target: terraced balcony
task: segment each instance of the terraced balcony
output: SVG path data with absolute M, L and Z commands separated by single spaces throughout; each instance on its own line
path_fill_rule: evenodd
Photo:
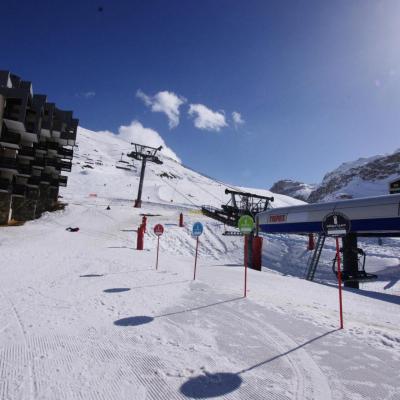
M 36 143 L 34 147 L 35 149 L 36 154 L 46 154 L 48 150 L 48 146 L 47 146 L 46 142 L 38 142 L 40 143 Z
M 34 160 L 35 158 L 35 148 L 33 147 L 24 146 L 20 148 L 18 152 L 18 158 L 22 158 Z
M 20 148 L 21 138 L 21 134 L 12 132 L 3 127 L 2 132 L 0 136 L 0 146 L 2 146 L 6 148 L 18 149 Z
M 70 172 L 72 167 L 72 163 L 71 161 L 67 161 L 59 160 L 58 163 L 58 165 L 61 171 Z
M 40 169 L 44 169 L 46 165 L 45 163 L 45 159 L 43 158 L 36 158 L 32 161 L 31 162 L 31 166 Z
M 6 100 L 3 117 L 3 120 L 8 129 L 14 132 L 20 133 L 22 134 L 26 133 L 25 118 L 26 120 L 26 113 L 28 106 L 30 95 L 29 88 L 12 88 L 0 88 L 0 92 Z
M 15 198 L 17 196 L 20 197 L 25 197 L 27 188 L 25 184 L 13 184 L 12 189 L 12 194 Z
M 60 158 L 72 159 L 73 157 L 73 151 L 72 149 L 68 149 L 64 147 L 59 147 L 58 150 L 58 155 L 62 157 Z
M 47 174 L 43 173 L 41 175 L 41 183 L 50 184 L 52 182 L 53 178 L 51 174 Z
M 32 173 L 32 166 L 29 164 L 23 164 L 19 162 L 17 164 L 17 170 L 18 175 L 22 176 L 26 176 L 29 177 Z
M 17 165 L 17 161 L 15 158 L 1 157 L 0 158 L 0 170 L 3 171 L 8 171 L 16 173 L 18 172 Z
M 72 167 L 72 162 L 70 161 L 65 161 L 58 158 L 46 158 L 45 161 L 45 166 L 48 167 L 52 167 L 59 171 L 63 171 L 70 172 Z
M 41 176 L 30 176 L 27 182 L 27 186 L 34 187 L 39 187 L 41 182 Z
M 49 167 L 53 167 L 58 170 L 59 170 L 59 159 L 57 158 L 46 158 L 45 163 L 46 166 Z
M 66 176 L 60 175 L 58 178 L 59 187 L 60 186 L 66 187 L 67 185 L 68 177 Z
M 8 179 L 4 178 L 0 178 L 0 192 L 5 192 L 9 193 L 11 191 L 12 187 L 11 183 Z
M 47 150 L 57 150 L 58 152 L 59 147 L 59 143 L 55 141 L 47 141 L 49 142 L 45 142 Z

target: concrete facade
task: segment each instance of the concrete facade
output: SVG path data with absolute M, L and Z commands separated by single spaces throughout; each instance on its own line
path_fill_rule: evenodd
M 47 96 L 33 93 L 32 84 L 7 71 L 0 71 L 0 224 L 7 224 L 10 218 L 19 221 L 23 221 L 38 218 L 43 212 L 55 209 L 57 205 L 59 186 L 66 186 L 68 178 L 61 173 L 71 171 L 73 154 L 78 124 L 78 120 L 73 117 L 72 111 L 59 110 L 54 103 L 47 102 Z

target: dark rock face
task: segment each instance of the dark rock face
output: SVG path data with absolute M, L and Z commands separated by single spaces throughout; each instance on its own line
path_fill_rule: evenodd
M 338 192 L 345 188 L 353 179 L 357 178 L 366 181 L 373 182 L 385 179 L 392 175 L 399 174 L 400 176 L 400 149 L 392 154 L 379 157 L 374 157 L 369 161 L 360 164 L 354 163 L 354 167 L 345 168 L 341 167 L 325 175 L 322 182 L 310 195 L 308 199 L 309 202 L 317 202 L 322 200 L 327 196 L 336 192 Z
M 273 184 L 273 186 L 269 189 L 274 193 L 281 194 L 289 196 L 304 201 L 308 201 L 308 197 L 310 193 L 315 187 L 315 185 L 311 185 L 296 181 L 290 180 L 280 180 Z

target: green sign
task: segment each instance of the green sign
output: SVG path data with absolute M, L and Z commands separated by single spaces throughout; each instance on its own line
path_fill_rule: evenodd
M 238 227 L 241 233 L 247 234 L 252 232 L 254 228 L 254 221 L 252 217 L 248 215 L 242 215 L 239 220 L 238 223 Z

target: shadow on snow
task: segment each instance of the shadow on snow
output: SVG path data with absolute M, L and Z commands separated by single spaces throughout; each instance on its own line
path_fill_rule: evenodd
M 129 326 L 136 326 L 146 324 L 152 322 L 154 318 L 147 316 L 137 316 L 135 317 L 129 317 L 120 319 L 114 322 L 115 325 L 120 326 L 126 327 Z
M 318 336 L 303 343 L 285 352 L 272 357 L 235 373 L 230 373 L 222 372 L 211 374 L 207 373 L 190 379 L 181 386 L 180 391 L 185 396 L 196 399 L 218 397 L 232 392 L 238 389 L 241 385 L 243 381 L 240 375 L 244 374 L 264 365 L 286 356 L 316 341 L 339 330 L 335 329 Z
M 113 288 L 109 289 L 106 289 L 102 292 L 107 293 L 116 293 L 125 292 L 131 290 L 130 288 Z
M 231 299 L 218 302 L 210 304 L 192 308 L 164 314 L 157 315 L 153 317 L 147 316 L 140 316 L 128 317 L 124 318 L 114 321 L 114 325 L 121 326 L 136 326 L 144 324 L 151 322 L 156 318 L 160 318 L 191 312 L 200 310 L 215 306 L 222 304 L 239 300 L 244 298 L 242 296 L 237 298 Z M 157 286 L 156 284 L 152 286 Z
M 238 374 L 230 373 L 218 373 L 212 374 L 206 373 L 202 375 L 192 378 L 183 384 L 180 389 L 181 393 L 186 396 L 192 398 L 211 398 L 225 395 L 238 389 L 242 383 L 242 379 Z

